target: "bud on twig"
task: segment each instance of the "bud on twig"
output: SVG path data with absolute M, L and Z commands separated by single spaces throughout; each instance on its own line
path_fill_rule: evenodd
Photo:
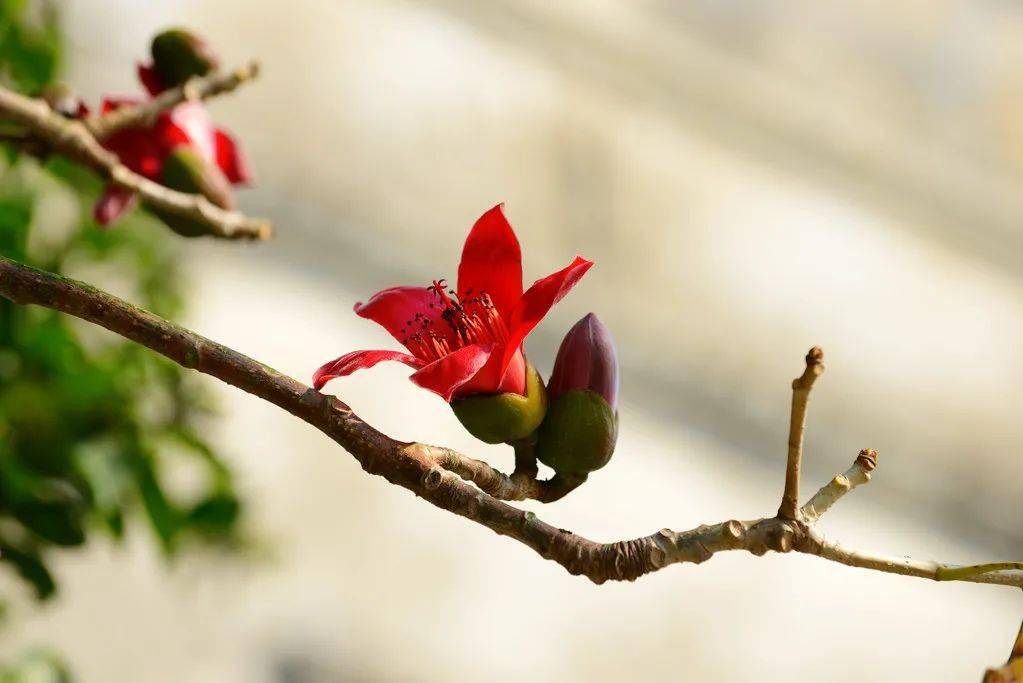
M 594 314 L 590 313 L 573 326 L 564 339 L 559 350 L 548 388 L 550 407 L 546 418 L 539 431 L 536 453 L 539 460 L 562 474 L 585 474 L 605 466 L 613 454 L 617 437 L 618 366 L 614 344 L 609 332 Z
M 201 37 L 184 28 L 172 28 L 157 34 L 152 41 L 151 50 L 154 70 L 165 88 L 181 85 L 194 76 L 205 76 L 211 71 L 219 67 L 219 58 L 210 45 Z

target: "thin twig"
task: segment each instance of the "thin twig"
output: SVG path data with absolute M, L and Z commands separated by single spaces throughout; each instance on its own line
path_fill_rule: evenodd
M 256 78 L 260 71 L 260 63 L 254 60 L 229 72 L 216 71 L 202 77 L 194 77 L 180 86 L 166 90 L 155 97 L 138 105 L 120 107 L 104 114 L 91 115 L 84 120 L 85 125 L 96 139 L 101 141 L 118 131 L 126 128 L 150 126 L 159 114 L 185 101 L 203 100 L 222 94 L 231 92 L 243 84 Z
M 247 217 L 238 212 L 221 209 L 200 195 L 183 193 L 169 189 L 135 173 L 122 164 L 116 155 L 103 148 L 80 121 L 66 119 L 53 111 L 45 102 L 26 97 L 0 86 L 0 119 L 10 120 L 22 125 L 36 138 L 52 149 L 92 168 L 104 178 L 118 186 L 135 192 L 150 205 L 198 222 L 208 227 L 211 236 L 229 239 L 268 239 L 273 232 L 269 220 Z
M 803 521 L 808 524 L 813 524 L 840 499 L 857 487 L 869 482 L 873 471 L 877 466 L 877 452 L 872 449 L 863 449 L 850 468 L 843 473 L 834 477 L 830 482 L 819 490 L 802 508 L 801 512 Z
M 521 456 L 517 458 L 516 471 L 510 476 L 506 475 L 483 462 L 466 456 L 450 449 L 432 446 L 423 446 L 427 451 L 427 455 L 433 459 L 442 467 L 456 474 L 463 479 L 474 484 L 483 491 L 497 499 L 511 501 L 531 499 L 546 503 L 554 502 L 562 498 L 586 481 L 586 476 L 570 477 L 557 473 L 550 480 L 538 480 L 535 463 L 530 467 Z
M 799 513 L 800 483 L 800 474 L 806 415 L 810 393 L 815 381 L 824 372 L 823 351 L 815 345 L 808 353 L 805 358 L 806 367 L 802 375 L 793 381 L 792 386 L 793 393 L 792 400 L 785 485 L 782 501 L 778 513 L 779 517 L 792 520 L 797 519 Z
M 805 521 L 770 518 L 744 522 L 732 520 L 683 532 L 664 530 L 645 537 L 609 543 L 596 542 L 551 525 L 494 497 L 485 488 L 500 494 L 512 481 L 484 464 L 450 450 L 393 440 L 362 421 L 348 406 L 243 355 L 83 283 L 34 269 L 0 256 L 0 295 L 20 304 L 35 304 L 58 310 L 96 324 L 155 351 L 186 367 L 213 377 L 274 404 L 315 427 L 349 451 L 365 470 L 411 491 L 433 505 L 466 518 L 520 542 L 574 574 L 581 574 L 598 584 L 610 580 L 632 580 L 672 564 L 703 562 L 722 550 L 744 550 L 759 556 L 771 551 L 807 553 L 852 566 L 936 580 L 941 572 L 954 572 L 957 567 L 940 563 L 887 558 L 847 549 L 825 540 Z M 1023 587 L 1023 571 L 1005 570 L 964 576 L 956 580 Z

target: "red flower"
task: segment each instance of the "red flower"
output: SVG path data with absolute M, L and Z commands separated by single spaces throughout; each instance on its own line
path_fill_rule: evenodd
M 151 127 L 120 130 L 103 141 L 104 147 L 115 153 L 128 168 L 149 179 L 160 182 L 164 161 L 178 146 L 189 146 L 208 162 L 222 171 L 229 182 L 236 185 L 248 183 L 252 178 L 240 149 L 229 134 L 214 126 L 205 107 L 199 102 L 185 102 L 160 115 Z M 109 225 L 135 204 L 137 197 L 131 192 L 110 184 L 94 206 L 94 218 L 102 225 Z M 139 99 L 124 97 L 104 98 L 101 111 L 105 113 L 123 106 L 139 104 Z
M 522 342 L 547 313 L 577 282 L 594 263 L 577 256 L 569 266 L 534 283 L 526 292 L 522 291 L 521 251 L 516 237 L 499 204 L 484 214 L 474 226 L 466 240 L 458 270 L 458 290 L 445 290 L 445 280 L 439 280 L 427 287 L 395 287 L 378 292 L 366 303 L 355 304 L 355 313 L 380 324 L 408 349 L 409 353 L 381 350 L 351 352 L 324 365 L 313 376 L 314 387 L 319 390 L 330 380 L 388 360 L 399 361 L 416 369 L 411 381 L 449 401 L 470 395 L 509 392 L 524 394 L 526 379 Z
M 138 78 L 151 96 L 155 96 L 168 89 L 159 76 L 152 64 L 145 64 L 137 63 L 136 68 Z

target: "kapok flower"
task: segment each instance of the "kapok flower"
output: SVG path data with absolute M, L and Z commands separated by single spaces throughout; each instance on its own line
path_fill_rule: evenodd
M 548 312 L 578 281 L 594 263 L 578 256 L 567 267 L 537 281 L 523 293 L 520 245 L 499 204 L 478 219 L 464 243 L 456 289 L 448 289 L 443 279 L 424 287 L 395 287 L 378 292 L 368 302 L 356 304 L 355 313 L 378 323 L 408 349 L 408 353 L 386 350 L 354 351 L 321 366 L 312 377 L 317 390 L 331 380 L 386 361 L 399 361 L 417 370 L 410 378 L 416 384 L 435 393 L 447 401 L 480 395 L 527 393 L 527 365 L 523 352 L 523 341 Z
M 244 157 L 239 147 L 228 133 L 214 126 L 205 107 L 199 102 L 185 102 L 159 115 L 151 127 L 124 129 L 103 140 L 103 146 L 116 154 L 122 163 L 135 172 L 155 182 L 161 182 L 164 163 L 169 156 L 181 147 L 191 148 L 208 166 L 207 172 L 224 175 L 224 186 L 246 184 L 252 179 Z M 109 225 L 134 206 L 138 197 L 132 192 L 110 184 L 94 206 L 94 218 L 101 225 Z M 106 113 L 119 107 L 140 104 L 140 99 L 127 97 L 110 97 L 103 100 L 101 112 Z M 227 209 L 233 208 L 233 194 L 229 192 L 209 199 Z

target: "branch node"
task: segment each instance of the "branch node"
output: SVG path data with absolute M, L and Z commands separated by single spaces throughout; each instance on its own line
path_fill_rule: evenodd
M 422 477 L 422 485 L 428 490 L 435 490 L 442 484 L 444 477 L 444 470 L 436 465 L 427 470 Z

